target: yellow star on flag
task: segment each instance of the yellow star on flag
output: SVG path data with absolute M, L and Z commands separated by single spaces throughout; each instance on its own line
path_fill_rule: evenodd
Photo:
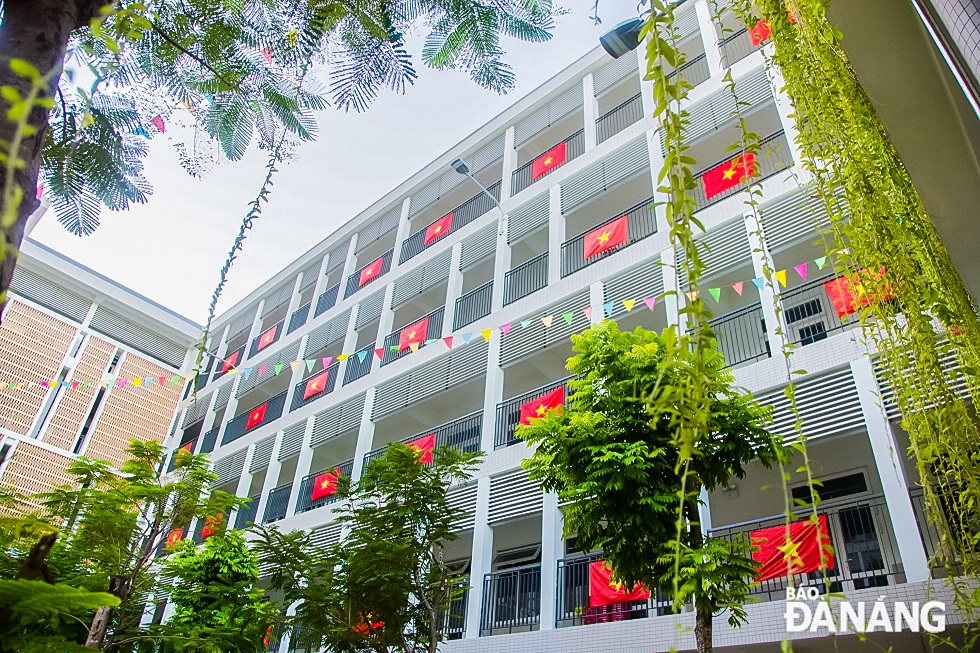
M 547 411 L 547 408 L 543 405 L 545 404 L 539 404 L 539 405 L 536 410 L 536 414 L 540 417 L 544 415 Z
M 310 387 L 311 390 L 317 390 L 319 389 L 319 385 L 318 381 L 313 381 L 313 382 Z
M 409 339 L 414 339 L 416 336 L 416 331 L 412 330 L 408 335 Z
M 550 156 L 548 156 L 543 162 L 545 166 L 549 166 L 552 164 L 553 158 Z
M 260 413 L 257 411 L 252 414 L 252 419 L 253 421 L 257 421 L 260 417 Z
M 725 180 L 731 180 L 735 175 L 737 171 L 735 167 L 735 162 L 733 162 L 732 167 L 728 169 L 723 172 L 723 176 Z
M 321 482 L 320 487 L 322 490 L 326 490 L 330 488 L 330 483 L 329 479 L 325 479 Z
M 436 235 L 437 234 L 441 232 L 442 226 L 441 225 L 437 225 L 433 231 Z
M 607 241 L 608 241 L 610 237 L 610 233 L 606 231 L 605 231 L 597 238 L 598 242 L 603 244 Z

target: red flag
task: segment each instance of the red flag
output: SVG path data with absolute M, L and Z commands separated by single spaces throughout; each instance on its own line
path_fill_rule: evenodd
M 224 512 L 221 512 L 214 516 L 206 518 L 204 527 L 201 534 L 203 540 L 219 531 L 223 523 Z
M 369 265 L 360 271 L 358 287 L 360 288 L 370 281 L 378 277 L 381 271 L 383 263 L 383 257 L 373 262 Z
M 278 323 L 262 333 L 259 339 L 256 351 L 260 351 L 275 341 L 278 331 L 280 325 Z
M 587 259 L 627 242 L 628 238 L 628 218 L 624 215 L 611 222 L 596 229 L 586 234 L 584 238 L 584 257 Z
M 183 529 L 178 528 L 172 530 L 168 535 L 166 542 L 166 547 L 172 547 L 177 545 L 183 538 Z
M 883 301 L 888 301 L 894 297 L 889 283 L 886 287 L 882 297 L 876 297 L 870 294 L 860 278 L 869 278 L 870 272 L 863 268 L 850 277 L 841 277 L 825 282 L 824 287 L 840 319 L 855 312 L 863 306 L 871 305 Z M 885 270 L 883 266 L 879 271 L 879 276 L 884 278 Z
M 267 647 L 270 641 L 270 637 L 272 632 L 272 628 L 271 626 L 267 628 L 265 638 L 264 636 L 263 645 Z
M 819 515 L 819 540 L 818 536 L 818 526 L 810 521 L 800 521 L 785 525 L 749 532 L 753 546 L 760 547 L 752 553 L 753 560 L 758 563 L 757 580 L 762 581 L 786 576 L 788 567 L 790 575 L 821 570 L 821 547 L 824 547 L 824 557 L 827 569 L 833 569 L 835 565 L 834 557 L 828 548 L 830 541 L 826 515 Z M 787 550 L 787 531 L 791 543 L 791 548 Z
M 705 193 L 707 199 L 735 187 L 758 171 L 754 154 L 750 152 L 723 163 L 702 173 L 702 181 L 704 185 Z
M 535 400 L 531 401 L 522 405 L 520 409 L 520 424 L 529 425 L 532 418 L 541 418 L 551 410 L 563 408 L 565 397 L 565 389 L 563 385 Z
M 435 446 L 436 435 L 433 433 L 414 440 L 405 444 L 414 448 L 420 453 L 419 463 L 423 464 L 427 464 L 432 462 L 433 451 Z
M 161 133 L 165 133 L 165 124 L 163 118 L 158 114 L 151 119 L 151 124 L 158 128 Z
M 566 143 L 562 142 L 548 151 L 534 159 L 532 163 L 532 180 L 538 179 L 564 163 L 566 159 Z
M 313 396 L 321 393 L 326 389 L 326 385 L 329 378 L 329 370 L 325 370 L 307 381 L 304 392 L 303 397 L 304 400 L 308 399 Z
M 237 365 L 240 353 L 240 350 L 236 350 L 231 354 L 224 359 L 222 367 L 221 372 L 224 373 L 228 371 Z
M 429 225 L 426 229 L 424 239 L 424 245 L 428 245 L 449 233 L 452 225 L 453 213 L 450 213 Z
M 409 348 L 413 344 L 425 342 L 427 337 L 428 321 L 428 316 L 419 321 L 402 329 L 399 335 L 399 339 L 398 354 Z
M 612 570 L 606 561 L 601 560 L 590 563 L 590 576 L 589 607 L 595 607 L 646 600 L 650 598 L 651 593 L 643 584 L 636 584 L 628 591 L 623 584 L 614 580 L 612 576 Z
M 331 472 L 327 471 L 317 476 L 314 480 L 313 488 L 311 494 L 311 500 L 315 501 L 324 497 L 332 495 L 337 491 L 337 482 L 342 474 L 340 468 L 336 468 Z
M 368 635 L 374 630 L 383 629 L 384 625 L 384 622 L 380 621 L 375 622 L 371 620 L 370 625 L 363 618 L 360 623 L 359 623 L 351 627 L 353 631 L 364 636 Z
M 756 25 L 749 30 L 751 41 L 753 46 L 757 46 L 766 40 L 771 36 L 771 31 L 765 19 L 760 19 Z
M 175 463 L 179 463 L 182 460 L 188 455 L 192 454 L 193 442 L 188 442 L 180 447 L 176 453 L 174 457 Z
M 268 403 L 268 401 L 252 409 L 246 423 L 245 429 L 248 430 L 263 422 Z

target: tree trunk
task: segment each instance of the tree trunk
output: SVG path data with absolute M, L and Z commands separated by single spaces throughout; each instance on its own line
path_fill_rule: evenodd
M 710 605 L 703 605 L 708 602 L 703 599 L 695 599 L 695 626 L 694 630 L 696 643 L 696 649 L 697 653 L 712 653 L 713 647 L 713 611 Z
M 710 597 L 703 595 L 700 591 L 695 594 L 694 602 L 695 606 L 695 625 L 694 629 L 697 653 L 713 653 L 713 618 L 714 604 Z M 699 509 L 697 498 L 691 498 L 686 501 L 685 508 L 689 529 L 690 546 L 694 549 L 702 548 L 704 539 L 701 527 Z M 687 479 L 686 494 L 690 497 L 697 497 L 701 489 L 700 482 L 691 474 Z

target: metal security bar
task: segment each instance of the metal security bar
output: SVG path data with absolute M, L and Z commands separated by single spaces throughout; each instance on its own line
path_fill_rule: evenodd
M 428 430 L 402 439 L 400 443 L 407 443 L 434 433 L 436 437 L 435 448 L 447 446 L 461 452 L 468 453 L 480 451 L 480 444 L 482 429 L 482 410 Z M 364 456 L 364 468 L 374 460 L 381 457 L 387 449 L 388 445 L 371 451 Z
M 244 359 L 243 358 L 246 345 L 242 344 L 237 350 L 227 353 L 224 358 L 215 360 L 215 366 L 214 375 L 212 381 L 215 381 L 228 372 L 223 370 L 225 360 L 233 357 L 237 351 L 237 363 L 228 369 L 232 369 L 240 367 Z
M 515 436 L 515 430 L 520 421 L 520 409 L 522 405 L 540 398 L 546 394 L 562 386 L 566 388 L 565 398 L 567 403 L 569 393 L 567 383 L 572 377 L 570 376 L 506 400 L 498 404 L 496 410 L 495 435 L 495 449 L 506 447 L 521 441 Z
M 339 293 L 340 284 L 338 283 L 328 289 L 318 296 L 314 313 L 314 317 L 317 317 L 331 308 L 336 304 Z
M 225 445 L 238 439 L 244 436 L 247 432 L 246 425 L 252 410 L 262 404 L 252 407 L 248 410 L 238 415 L 227 423 L 221 445 Z M 261 424 L 267 424 L 277 419 L 282 415 L 287 391 L 284 391 L 266 401 L 267 406 Z
M 219 424 L 204 434 L 199 453 L 211 453 L 214 449 L 220 429 L 220 424 Z
M 506 272 L 504 278 L 503 304 L 508 305 L 545 287 L 548 281 L 548 260 L 549 254 L 547 251 Z
M 757 174 L 733 187 L 714 195 L 710 199 L 706 197 L 702 180 L 704 173 L 736 158 L 738 154 L 732 153 L 726 158 L 703 168 L 695 175 L 696 187 L 691 192 L 699 210 L 722 200 L 743 190 L 750 183 L 755 183 L 772 176 L 790 167 L 792 163 L 791 155 L 784 132 L 780 130 L 760 140 L 759 145 L 759 152 L 755 160 Z
M 848 325 L 841 321 L 824 287 L 824 283 L 832 279 L 833 274 L 810 281 L 800 286 L 784 292 L 779 296 L 790 342 L 794 344 L 807 345 L 827 338 L 829 333 L 844 330 Z
M 421 341 L 417 343 L 420 348 L 426 345 L 426 340 L 439 339 L 442 335 L 445 307 L 441 306 L 419 319 L 414 320 L 389 334 L 384 341 L 384 350 L 380 365 L 384 366 L 413 352 L 410 347 L 398 352 L 401 331 L 416 323 L 428 317 L 428 323 L 425 340 Z
M 339 372 L 340 362 L 335 362 L 327 368 L 328 374 L 325 386 L 322 391 L 312 395 L 307 399 L 304 398 L 307 383 L 312 379 L 322 373 L 322 370 L 310 375 L 305 379 L 295 384 L 290 409 L 290 413 L 307 404 L 315 401 L 332 393 L 336 387 L 337 379 Z
M 583 154 L 585 145 L 584 130 L 580 129 L 559 143 L 544 150 L 530 161 L 514 171 L 512 178 L 512 196 L 531 186 L 535 182 L 549 174 L 554 170 Z M 561 144 L 565 142 L 565 157 L 564 161 L 548 170 L 537 178 L 532 178 L 532 172 L 533 162 L 542 154 L 546 153 Z
M 263 334 L 269 330 L 274 328 L 275 332 L 272 340 L 265 345 L 262 349 L 265 349 L 278 341 L 282 337 L 285 318 L 274 325 L 263 330 Z M 249 352 L 249 359 L 260 351 L 259 347 L 259 343 L 262 337 L 262 334 L 260 334 L 253 338 Z
M 325 469 L 315 473 L 307 475 L 301 480 L 299 488 L 299 494 L 296 511 L 298 513 L 305 512 L 319 508 L 334 502 L 339 498 L 336 494 L 333 494 L 313 500 L 312 497 L 315 481 L 317 477 L 327 472 L 333 473 L 335 469 L 339 468 L 342 476 L 350 477 L 353 470 L 353 460 L 349 460 L 344 462 L 329 466 Z
M 556 600 L 556 627 L 562 627 L 619 621 L 666 615 L 671 613 L 671 601 L 660 596 L 659 592 L 653 593 L 650 599 L 604 606 L 590 607 L 590 565 L 601 559 L 601 554 L 591 554 L 584 556 L 562 559 L 558 561 L 556 581 L 557 585 Z
M 743 28 L 731 34 L 719 42 L 723 57 L 723 65 L 730 67 L 735 63 L 743 59 L 755 51 L 761 48 L 763 44 L 753 45 L 751 36 L 749 32 L 748 28 Z
M 635 123 L 643 119 L 643 111 L 642 94 L 637 94 L 599 117 L 596 122 L 597 143 L 601 143 Z
M 350 356 L 346 359 L 347 363 L 344 376 L 344 386 L 370 373 L 374 355 L 374 342 L 358 352 Z M 365 354 L 363 357 L 360 356 L 361 352 Z
M 377 275 L 364 283 L 363 286 L 359 285 L 360 275 L 362 271 L 374 263 L 376 261 L 372 261 L 367 265 L 363 266 L 348 277 L 345 292 L 345 299 L 351 296 L 363 287 L 367 287 L 383 276 L 390 270 L 392 262 L 394 250 L 390 249 L 381 256 L 381 268 Z
M 732 367 L 747 362 L 770 357 L 771 351 L 768 340 L 761 301 L 715 318 L 709 322 L 717 340 L 718 347 L 724 358 L 726 367 Z
M 537 630 L 539 626 L 541 590 L 541 570 L 540 563 L 528 566 L 485 574 L 483 582 L 483 598 L 480 623 L 480 636 Z
M 493 279 L 461 296 L 456 300 L 453 325 L 453 331 L 457 330 L 490 314 L 492 305 Z
M 440 612 L 440 631 L 445 639 L 450 640 L 462 639 L 465 632 L 466 613 L 469 589 L 469 576 L 461 578 L 454 584 L 458 589 L 458 594 L 451 599 L 446 610 Z
M 707 62 L 706 55 L 702 54 L 690 60 L 675 70 L 670 72 L 667 76 L 670 79 L 679 74 L 687 82 L 694 88 L 710 78 L 710 73 Z
M 818 514 L 826 515 L 834 558 L 833 568 L 826 571 L 830 591 L 838 593 L 876 587 L 883 587 L 906 581 L 896 543 L 890 529 L 891 520 L 883 495 L 876 495 L 871 497 L 821 504 Z M 782 514 L 711 530 L 710 536 L 728 539 L 738 538 L 748 542 L 752 531 L 781 526 L 786 522 Z M 786 577 L 781 577 L 753 584 L 750 594 L 764 601 L 785 599 Z M 793 575 L 794 586 L 813 586 L 824 592 L 823 573 L 819 571 Z M 798 519 L 808 519 L 812 509 L 804 508 L 794 512 Z
M 272 489 L 269 493 L 262 521 L 264 523 L 274 522 L 282 519 L 286 517 L 288 503 L 292 487 L 292 482 Z
M 200 372 L 194 382 L 194 388 L 195 392 L 200 391 L 209 381 L 210 375 L 215 362 L 217 360 L 213 351 L 209 351 L 204 354 L 203 366 Z M 184 399 L 186 399 L 188 395 L 186 391 L 185 392 Z M 190 386 L 189 384 L 187 389 L 189 392 Z
M 598 225 L 592 227 L 563 243 L 561 247 L 561 276 L 565 277 L 584 268 L 641 240 L 655 233 L 657 228 L 654 199 L 651 197 Z M 587 234 L 594 232 L 622 217 L 624 214 L 627 218 L 628 232 L 629 239 L 620 245 L 609 249 L 586 259 L 584 253 L 584 241 Z
M 287 331 L 287 335 L 293 332 L 304 325 L 308 319 L 312 303 L 313 302 L 308 302 L 301 306 L 292 313 L 289 319 Z
M 438 243 L 444 236 L 455 231 L 472 222 L 493 209 L 497 205 L 482 190 L 446 214 L 453 215 L 449 230 L 428 245 L 424 243 L 426 231 L 435 221 L 404 240 L 400 254 L 399 263 L 404 263 L 423 251 L 429 246 Z M 500 196 L 501 182 L 498 181 L 487 188 L 491 195 L 499 202 Z
M 255 519 L 261 495 L 255 495 L 250 497 L 250 503 L 238 510 L 235 522 L 235 529 L 242 529 L 248 526 L 248 524 L 255 521 Z

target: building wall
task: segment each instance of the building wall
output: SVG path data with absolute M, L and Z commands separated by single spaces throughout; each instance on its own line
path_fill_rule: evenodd
M 44 433 L 43 439 L 47 443 L 60 448 L 72 451 L 91 408 L 99 387 L 97 383 L 105 373 L 117 349 L 116 345 L 91 334 L 87 339 L 80 355 L 78 364 L 70 378 L 71 384 L 81 384 L 70 391 L 62 393 Z M 92 383 L 85 388 L 85 382 Z

